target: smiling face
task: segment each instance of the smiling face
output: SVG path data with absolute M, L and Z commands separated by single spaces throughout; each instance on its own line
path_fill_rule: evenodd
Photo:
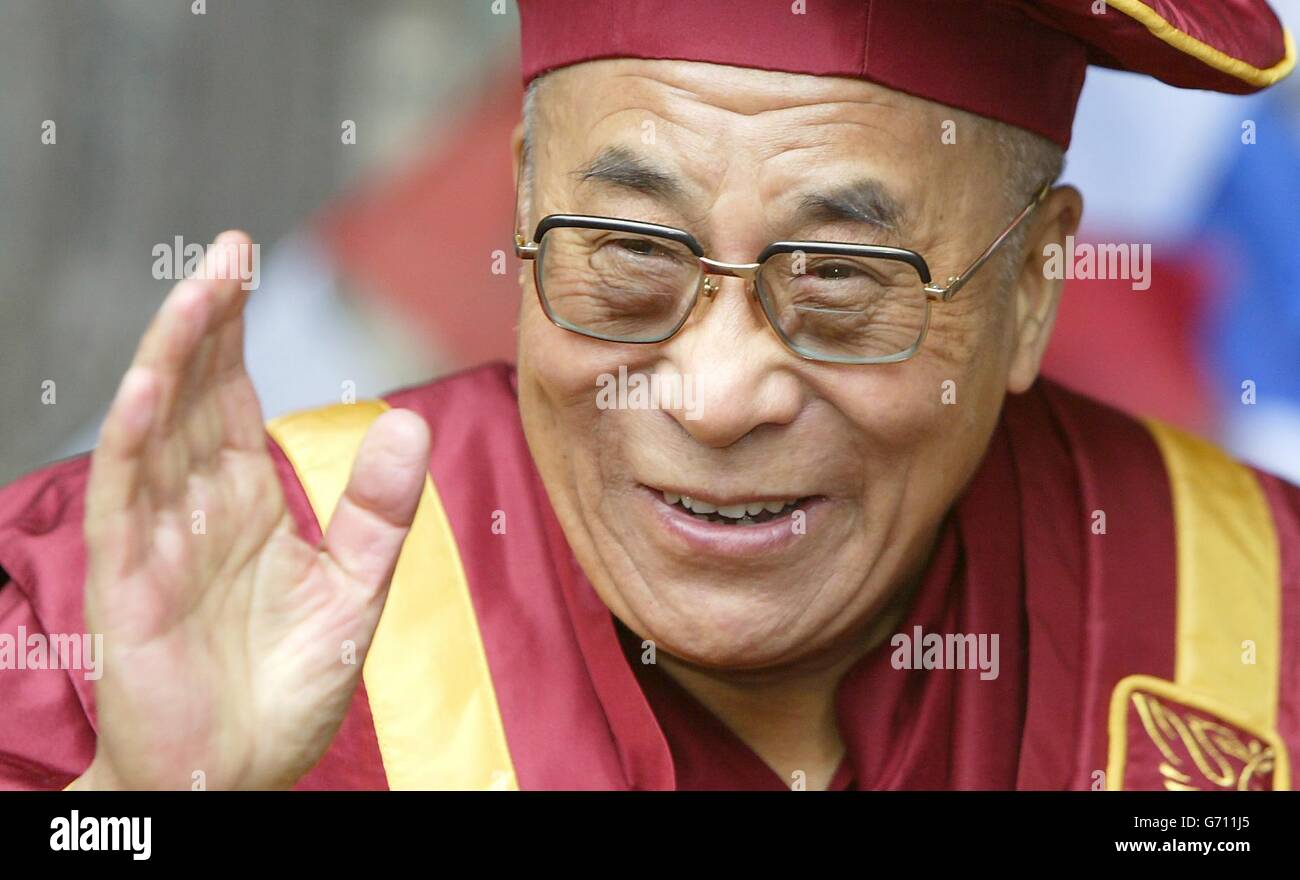
M 524 280 L 519 329 L 519 398 L 527 440 L 569 543 L 600 597 L 629 628 L 670 654 L 701 666 L 729 669 L 773 668 L 823 658 L 858 642 L 873 616 L 924 570 L 940 523 L 982 458 L 1006 392 L 1026 389 L 1037 371 L 1059 288 L 1018 253 L 987 265 L 953 301 L 936 306 L 920 353 L 900 364 L 832 365 L 801 359 L 783 346 L 743 278 L 711 278 L 718 288 L 668 341 L 643 346 L 595 340 L 556 327 L 542 311 L 531 275 Z M 647 221 L 686 230 L 716 260 L 748 264 L 774 240 L 825 241 L 900 246 L 921 252 L 938 281 L 961 272 L 1020 209 L 1004 195 L 1008 172 L 991 123 L 866 82 L 749 70 L 688 62 L 619 59 L 575 65 L 546 75 L 538 94 L 524 235 L 549 213 L 572 213 Z M 608 408 L 608 378 L 622 371 L 695 391 L 694 409 Z M 1024 254 L 1073 230 L 1079 210 L 1077 193 L 1056 190 L 1030 221 Z M 942 137 L 955 124 L 956 145 Z

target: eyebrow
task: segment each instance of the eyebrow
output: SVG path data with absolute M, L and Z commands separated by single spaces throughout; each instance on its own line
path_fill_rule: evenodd
M 905 213 L 900 202 L 892 195 L 884 183 L 874 178 L 863 178 L 827 191 L 805 194 L 800 201 L 798 211 L 806 221 L 861 223 L 896 233 L 904 223 Z M 686 198 L 687 188 L 676 175 L 663 169 L 648 159 L 623 146 L 604 147 L 592 160 L 572 172 L 582 181 L 602 183 L 640 193 L 668 202 L 681 202 Z
M 683 200 L 686 194 L 686 187 L 676 175 L 664 170 L 647 159 L 622 146 L 605 147 L 589 162 L 572 172 L 584 182 L 597 182 L 645 194 L 663 201 L 678 202 Z
M 881 181 L 871 178 L 865 178 L 821 193 L 811 193 L 803 196 L 798 211 L 810 220 L 826 222 L 846 221 L 866 224 L 896 233 L 904 222 L 904 210 Z

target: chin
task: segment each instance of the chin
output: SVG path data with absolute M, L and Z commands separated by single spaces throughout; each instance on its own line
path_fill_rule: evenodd
M 623 590 L 615 597 L 606 597 L 607 604 L 627 611 L 617 616 L 641 638 L 653 641 L 658 649 L 693 665 L 715 668 L 751 669 L 783 664 L 818 650 L 819 634 L 828 628 L 812 626 L 804 616 L 813 596 L 791 593 L 789 583 L 763 585 L 728 573 L 711 579 L 697 571 L 677 577 L 661 576 L 651 585 L 633 573 L 642 590 L 633 594 Z

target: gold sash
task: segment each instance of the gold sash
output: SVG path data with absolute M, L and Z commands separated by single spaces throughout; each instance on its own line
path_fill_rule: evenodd
M 1276 732 L 1281 652 L 1281 592 L 1278 541 L 1271 511 L 1262 490 L 1251 471 L 1210 444 L 1164 424 L 1146 421 L 1164 460 L 1170 481 L 1175 526 L 1177 573 L 1175 680 L 1170 683 L 1147 675 L 1130 675 L 1116 685 L 1110 705 L 1107 788 L 1123 789 L 1130 711 L 1135 711 L 1170 766 L 1167 787 L 1180 787 L 1172 774 L 1181 779 L 1190 762 L 1172 758 L 1172 741 L 1179 738 L 1195 757 L 1198 747 L 1192 732 L 1216 724 L 1195 714 L 1223 720 L 1259 750 L 1269 749 L 1273 788 L 1289 788 L 1288 752 Z M 1189 735 L 1169 736 L 1174 729 Z
M 390 790 L 432 789 L 514 789 L 518 787 L 469 590 L 453 534 L 431 479 L 427 475 L 414 522 L 401 552 L 384 609 L 363 668 L 363 678 Z M 267 429 L 292 464 L 323 532 L 347 483 L 353 461 L 369 425 L 389 407 L 382 401 L 362 401 L 293 414 L 272 421 Z

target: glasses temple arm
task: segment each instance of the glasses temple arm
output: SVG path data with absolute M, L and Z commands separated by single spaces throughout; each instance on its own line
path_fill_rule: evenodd
M 512 217 L 512 223 L 515 228 L 513 239 L 514 248 L 517 258 L 524 259 L 532 259 L 536 256 L 538 249 L 536 244 L 527 241 L 519 227 L 519 208 L 524 169 L 529 160 L 528 147 L 525 145 L 517 173 L 514 211 Z
M 1052 181 L 1048 181 L 1042 185 L 1033 198 L 1025 207 L 976 259 L 957 276 L 950 276 L 945 286 L 934 282 L 925 286 L 926 292 L 945 301 L 950 300 L 1000 247 L 1043 200 L 1051 189 Z

